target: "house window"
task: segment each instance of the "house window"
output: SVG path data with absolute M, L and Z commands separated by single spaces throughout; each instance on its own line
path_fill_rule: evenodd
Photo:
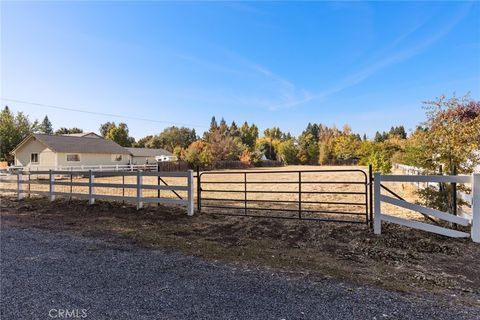
M 112 155 L 112 161 L 117 162 L 122 161 L 123 158 L 121 154 L 119 155 Z
M 31 153 L 31 161 L 32 163 L 36 163 L 40 162 L 38 160 L 38 153 Z
M 67 162 L 71 162 L 80 161 L 80 159 L 79 154 L 67 154 L 66 157 Z

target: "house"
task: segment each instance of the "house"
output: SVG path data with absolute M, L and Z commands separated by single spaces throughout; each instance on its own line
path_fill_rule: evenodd
M 169 161 L 176 161 L 177 157 L 170 152 L 166 150 L 162 149 L 140 148 L 125 148 L 130 152 L 131 156 L 132 164 L 150 164 L 158 162 Z
M 93 133 L 87 133 L 82 136 L 76 135 L 60 135 L 32 134 L 23 140 L 12 152 L 15 157 L 15 166 L 28 167 L 31 169 L 37 168 L 41 170 L 63 167 L 90 165 L 125 165 L 130 163 L 131 159 L 131 155 L 129 151 L 111 140 L 107 140 Z
M 23 140 L 12 152 L 15 157 L 14 165 L 31 169 L 43 170 L 84 166 L 98 166 L 135 165 L 154 164 L 158 161 L 174 161 L 178 159 L 169 151 L 162 149 L 132 148 L 125 148 L 92 132 L 86 133 L 58 135 L 36 134 L 32 134 Z

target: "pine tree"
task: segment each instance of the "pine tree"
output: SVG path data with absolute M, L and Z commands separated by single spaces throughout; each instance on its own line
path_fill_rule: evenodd
M 46 134 L 52 134 L 54 133 L 53 129 L 52 124 L 49 119 L 47 115 L 46 115 L 43 120 L 41 124 L 39 126 L 39 132 Z
M 375 134 L 374 141 L 378 143 L 381 142 L 383 142 L 383 137 L 382 135 L 378 130 Z
M 213 132 L 218 128 L 217 120 L 216 122 L 215 116 L 212 116 L 210 127 L 210 130 L 208 131 Z

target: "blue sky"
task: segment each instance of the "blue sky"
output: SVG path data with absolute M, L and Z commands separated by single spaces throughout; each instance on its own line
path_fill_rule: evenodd
M 356 132 L 373 135 L 376 130 L 387 130 L 390 126 L 403 124 L 410 130 L 424 118 L 421 102 L 442 95 L 462 95 L 468 92 L 477 100 L 480 95 L 480 4 L 464 2 L 404 2 L 336 3 L 210 2 L 205 3 L 123 2 L 1 2 L 1 97 L 5 98 L 154 120 L 159 122 L 124 119 L 134 137 L 139 138 L 145 135 L 159 132 L 170 123 L 193 125 L 199 133 L 205 130 L 212 115 L 241 123 L 245 121 L 257 123 L 261 130 L 275 125 L 297 136 L 309 121 L 340 126 L 348 122 Z M 3 100 L 2 105 L 8 104 L 13 110 L 25 111 L 33 119 L 48 114 L 55 128 L 77 126 L 89 131 L 97 131 L 100 123 L 121 118 L 71 112 Z

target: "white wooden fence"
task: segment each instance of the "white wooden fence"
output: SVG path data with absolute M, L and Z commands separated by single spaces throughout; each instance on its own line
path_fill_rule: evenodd
M 9 171 L 28 171 L 33 173 L 37 173 L 37 171 L 45 171 L 49 170 L 60 171 L 90 171 L 88 170 L 97 171 L 127 171 L 131 172 L 140 171 L 157 171 L 158 166 L 155 162 L 154 164 L 145 164 L 139 165 L 135 164 L 115 165 L 89 165 L 67 166 L 43 166 L 11 167 L 4 170 Z
M 51 201 L 54 201 L 56 196 L 64 196 L 88 199 L 88 204 L 95 204 L 95 199 L 99 199 L 134 202 L 139 210 L 146 203 L 156 203 L 186 205 L 189 217 L 194 214 L 193 171 L 189 170 L 185 172 L 125 172 L 109 171 L 95 172 L 91 170 L 87 171 L 50 171 L 21 172 L 15 173 L 16 179 L 12 180 L 7 178 L 0 179 L 0 182 L 11 183 L 16 182 L 17 189 L 0 189 L 0 191 L 17 193 L 18 199 L 22 199 L 27 194 L 34 194 L 45 195 L 49 197 Z M 178 177 L 186 179 L 186 185 L 161 185 L 143 184 L 143 178 L 152 176 L 157 178 L 168 177 Z M 185 198 L 143 197 L 143 189 L 179 191 L 186 191 L 187 195 Z M 95 193 L 95 187 L 104 188 L 132 188 L 136 189 L 136 196 L 113 195 L 99 194 Z M 105 183 L 95 182 L 95 177 L 102 177 L 121 176 L 136 176 L 136 184 L 116 183 Z M 55 190 L 56 186 L 72 186 L 88 187 L 88 193 L 59 192 Z M 68 176 L 74 175 L 83 176 L 88 178 L 88 182 L 68 181 L 56 181 L 56 177 Z M 48 185 L 48 191 L 42 191 L 26 189 L 23 187 L 32 183 Z M 40 180 L 33 182 L 30 180 L 24 180 L 25 175 L 31 174 L 47 176 L 48 180 Z
M 400 170 L 403 174 L 410 175 L 425 175 L 425 169 L 417 167 L 402 164 L 394 163 L 393 166 L 395 169 Z M 423 183 L 417 182 L 415 183 L 418 189 L 424 189 L 427 187 L 432 187 L 436 189 L 439 187 L 437 183 Z M 467 193 L 461 191 L 457 191 L 457 197 L 467 202 L 471 202 L 472 198 L 471 194 L 467 194 Z M 476 168 L 474 172 L 479 172 L 480 168 L 480 166 Z M 438 170 L 434 173 L 440 173 Z
M 409 227 L 439 234 L 451 237 L 471 237 L 474 242 L 480 242 L 480 174 L 475 173 L 470 176 L 466 175 L 450 176 L 442 176 L 438 175 L 426 176 L 398 175 L 382 175 L 376 172 L 374 175 L 374 234 L 381 234 L 381 222 L 385 221 Z M 460 183 L 472 185 L 472 218 L 470 219 L 453 215 L 453 214 L 422 206 L 381 194 L 381 182 L 416 182 L 427 183 L 431 182 L 438 183 Z M 443 220 L 464 226 L 471 226 L 471 232 L 469 233 L 448 228 L 429 224 L 417 221 L 408 220 L 390 215 L 382 211 L 381 204 L 383 202 L 414 211 Z

